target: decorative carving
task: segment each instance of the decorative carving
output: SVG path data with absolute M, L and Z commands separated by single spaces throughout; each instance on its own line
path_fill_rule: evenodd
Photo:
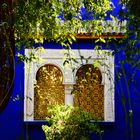
M 50 65 L 45 65 L 38 70 L 36 77 L 37 83 L 35 87 L 34 104 L 34 119 L 37 120 L 43 120 L 49 115 L 48 112 L 48 106 L 54 105 L 57 104 L 61 105 L 64 104 L 64 97 L 65 99 L 64 92 L 64 86 L 62 84 L 63 79 L 62 74 L 62 73 L 59 68 L 55 67 L 57 66 L 52 65 L 48 64 Z
M 77 81 L 75 86 L 74 87 L 74 105 L 76 106 L 78 106 L 83 110 L 88 112 L 92 114 L 93 119 L 98 120 L 104 120 L 104 87 L 105 86 L 101 85 L 102 80 L 102 76 L 100 71 L 97 67 L 95 68 L 94 69 L 93 65 L 88 64 L 83 66 L 77 71 L 76 77 L 77 75 Z

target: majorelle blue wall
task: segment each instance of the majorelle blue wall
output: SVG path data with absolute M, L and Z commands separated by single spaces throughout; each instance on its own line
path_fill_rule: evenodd
M 14 87 L 13 91 L 12 96 L 6 108 L 0 115 L 0 140 L 45 140 L 45 136 L 42 130 L 41 125 L 42 124 L 30 123 L 28 124 L 23 121 L 23 109 L 24 105 L 23 101 L 24 97 L 24 64 L 22 63 L 18 63 L 16 58 L 15 61 L 16 65 L 15 72 L 16 72 L 15 77 Z M 121 64 L 120 66 L 119 61 L 124 59 L 125 57 L 123 51 L 122 52 L 118 52 L 120 53 L 115 52 L 115 121 L 114 123 L 110 123 L 102 124 L 101 125 L 104 129 L 104 134 L 102 135 L 102 139 L 105 140 L 127 140 L 131 139 L 131 129 L 130 124 L 131 120 L 129 116 L 126 117 L 125 108 L 128 115 L 130 105 L 128 99 L 128 93 L 129 93 L 127 89 L 126 80 L 129 78 L 126 76 L 119 81 L 117 81 L 117 72 L 122 69 Z M 136 89 L 132 82 L 130 88 L 130 96 L 132 105 L 133 115 L 132 125 L 133 129 L 133 139 L 135 140 L 139 140 L 140 138 L 140 73 L 138 70 L 135 77 L 138 83 Z M 89 51 L 94 48 L 94 41 L 92 40 L 79 40 L 77 44 L 73 44 L 72 47 L 73 49 L 77 49 L 77 45 L 80 49 L 89 49 Z M 63 48 L 59 45 L 54 43 L 48 43 L 44 44 L 44 48 L 61 49 Z M 132 68 L 128 65 L 126 63 L 124 70 L 125 70 L 130 74 L 134 73 Z M 99 135 L 92 134 L 90 139 L 96 140 L 100 139 Z M 110 48 L 115 50 L 115 47 L 113 47 L 113 42 L 110 44 Z M 120 6 L 116 9 L 113 14 L 116 15 Z M 117 47 L 122 47 L 126 44 L 118 44 Z M 115 4 L 116 6 L 118 1 L 114 0 Z M 126 105 L 124 108 L 123 103 L 124 101 Z M 103 49 L 107 47 L 103 44 Z M 123 100 L 123 95 L 125 98 L 125 100 Z
M 0 115 L 0 140 L 45 140 L 45 136 L 41 128 L 41 124 L 31 123 L 28 124 L 23 121 L 23 111 L 24 81 L 24 64 L 19 62 L 19 65 L 15 59 L 16 63 L 16 71 L 14 87 L 13 93 L 11 98 L 5 110 Z M 115 56 L 115 121 L 114 123 L 110 123 L 102 124 L 101 125 L 104 129 L 104 134 L 102 135 L 102 139 L 105 140 L 109 140 L 107 139 L 114 140 L 129 140 L 131 137 L 130 132 L 130 121 L 128 116 L 128 121 L 126 124 L 126 117 L 124 107 L 123 107 L 121 95 L 125 95 L 126 109 L 126 110 L 128 114 L 129 107 L 128 96 L 127 87 L 125 83 L 125 79 L 124 78 L 118 82 L 116 76 L 117 71 L 118 71 L 122 68 L 119 64 L 120 58 L 122 59 L 125 57 L 123 52 L 117 53 L 116 51 Z M 130 90 L 131 95 L 131 99 L 133 114 L 133 139 L 138 140 L 139 140 L 140 134 L 140 110 L 139 112 L 140 106 L 140 93 L 138 93 L 138 89 L 140 92 L 140 81 L 138 87 L 136 90 L 133 86 Z M 72 45 L 72 49 L 76 49 L 78 45 L 81 49 L 89 49 L 90 52 L 94 47 L 94 41 L 92 40 L 79 40 L 77 44 Z M 62 49 L 63 48 L 59 45 L 54 43 L 47 43 L 43 46 L 46 48 L 58 49 Z M 101 138 L 98 135 L 92 134 L 91 139 L 97 140 Z M 127 65 L 126 64 L 125 69 L 129 70 L 130 73 L 132 73 L 131 68 Z M 139 80 L 140 72 L 138 72 L 136 78 L 137 76 L 137 80 Z M 110 48 L 113 49 L 113 41 L 111 45 L 110 43 Z M 121 46 L 125 44 L 119 45 L 118 43 L 117 47 L 123 47 Z M 102 45 L 105 50 L 106 46 Z

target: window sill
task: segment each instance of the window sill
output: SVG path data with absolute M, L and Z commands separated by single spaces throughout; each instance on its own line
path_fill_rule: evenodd
M 44 120 L 39 120 L 41 121 L 37 120 L 35 121 L 24 121 L 24 124 L 27 125 L 47 125 L 48 123 L 47 119 L 46 121 Z M 91 123 L 96 123 L 102 126 L 111 126 L 115 125 L 115 122 L 110 122 L 98 121 L 100 122 L 91 120 Z

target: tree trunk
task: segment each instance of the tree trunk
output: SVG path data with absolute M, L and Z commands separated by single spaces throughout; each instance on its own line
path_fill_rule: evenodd
M 9 100 L 12 93 L 14 77 L 14 37 L 13 20 L 12 2 L 12 0 L 0 0 L 0 112 L 2 112 L 6 106 Z

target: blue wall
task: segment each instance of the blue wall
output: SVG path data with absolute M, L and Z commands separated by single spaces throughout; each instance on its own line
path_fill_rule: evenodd
M 12 96 L 5 110 L 0 115 L 0 139 L 3 140 L 34 140 L 44 140 L 45 138 L 44 134 L 41 128 L 41 124 L 28 124 L 24 122 L 23 121 L 23 101 L 24 87 L 24 69 L 23 71 L 24 66 L 23 63 L 16 63 L 16 71 L 14 89 Z M 126 116 L 121 99 L 122 94 L 123 95 L 125 96 L 127 114 L 129 109 L 128 99 L 127 88 L 125 83 L 125 79 L 124 78 L 122 78 L 119 83 L 116 79 L 115 86 L 115 123 L 107 124 L 102 124 L 102 127 L 105 128 L 105 132 L 102 136 L 103 140 L 116 140 L 120 139 L 125 140 L 130 139 L 130 132 L 129 121 L 126 124 Z M 130 89 L 131 94 L 131 98 L 133 113 L 133 123 L 134 139 L 138 140 L 139 139 L 140 127 L 140 110 L 139 112 L 140 104 L 140 95 L 137 91 L 134 87 Z M 89 40 L 82 40 L 75 44 L 71 47 L 76 50 L 77 46 L 81 48 L 82 49 L 86 48 L 87 49 L 93 49 L 94 46 L 93 41 Z M 123 59 L 123 52 L 121 53 L 116 53 L 115 56 L 115 72 L 119 71 L 122 68 L 119 64 L 119 58 Z M 62 47 L 59 45 L 52 43 L 47 43 L 44 47 L 51 48 L 53 45 L 53 48 L 61 49 Z M 99 136 L 93 134 L 91 137 L 93 139 L 99 139 Z M 128 65 L 125 65 L 126 69 L 130 69 Z M 137 78 L 140 74 L 138 71 L 137 76 Z M 121 47 L 123 46 L 119 45 L 116 47 Z M 113 45 L 110 45 L 111 48 L 113 48 Z M 106 48 L 105 45 L 104 48 Z M 129 116 L 128 119 L 129 120 Z
M 22 63 L 17 63 L 17 59 L 15 60 L 16 64 L 16 71 L 14 87 L 13 93 L 11 98 L 6 108 L 0 115 L 0 140 L 44 140 L 45 136 L 41 128 L 41 124 L 28 124 L 24 122 L 23 121 L 23 106 L 24 84 L 24 64 Z M 123 78 L 119 81 L 115 80 L 115 123 L 107 124 L 102 124 L 102 126 L 105 130 L 105 131 L 102 137 L 103 140 L 116 140 L 120 139 L 123 140 L 127 140 L 131 139 L 130 131 L 131 133 L 130 124 L 130 118 L 128 114 L 129 110 L 128 94 L 127 87 L 125 81 L 126 75 L 125 78 Z M 138 140 L 140 139 L 140 91 L 140 77 L 140 72 L 138 71 L 137 70 L 136 77 L 137 81 L 139 82 L 137 87 L 135 89 L 132 82 L 131 85 L 130 92 L 133 114 L 133 129 L 134 135 L 133 139 Z M 82 40 L 75 44 L 71 48 L 75 49 L 78 47 L 82 49 L 93 49 L 94 47 L 94 42 L 90 40 Z M 121 65 L 119 64 L 120 58 L 121 60 L 125 57 L 123 52 L 117 53 L 116 51 L 115 56 L 115 78 L 117 78 L 116 73 L 122 69 Z M 52 43 L 48 43 L 44 45 L 44 46 L 48 48 L 55 48 L 59 49 L 63 48 L 60 45 Z M 115 4 L 117 7 L 113 13 L 114 15 L 118 15 L 118 11 L 121 6 L 117 6 L 117 0 L 114 0 Z M 131 75 L 133 71 L 129 65 L 125 65 L 124 69 L 130 73 Z M 128 117 L 126 116 L 123 104 L 122 105 L 123 99 L 123 95 L 125 98 L 126 110 Z M 96 140 L 100 139 L 99 136 L 92 134 L 90 138 Z M 117 48 L 118 47 L 124 47 L 122 46 L 126 44 L 118 44 Z M 115 47 L 113 47 L 113 42 L 110 46 L 110 47 L 115 50 Z M 104 46 L 103 44 L 104 48 L 106 48 L 105 44 Z

